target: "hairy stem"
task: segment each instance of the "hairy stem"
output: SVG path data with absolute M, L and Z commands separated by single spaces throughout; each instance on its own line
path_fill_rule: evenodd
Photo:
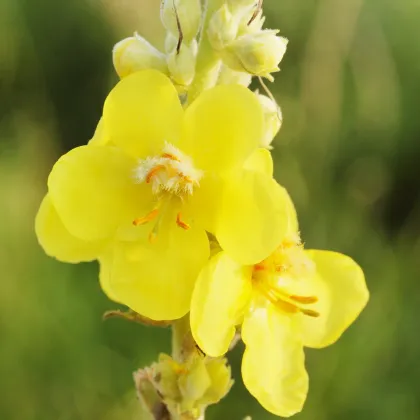
M 201 92 L 215 85 L 218 77 L 221 63 L 220 59 L 211 46 L 207 34 L 207 29 L 210 19 L 215 11 L 216 11 L 224 4 L 225 0 L 206 0 L 204 7 L 204 15 L 199 44 L 199 47 L 196 66 L 196 71 L 194 79 L 189 90 L 187 103 L 189 104 L 197 98 Z

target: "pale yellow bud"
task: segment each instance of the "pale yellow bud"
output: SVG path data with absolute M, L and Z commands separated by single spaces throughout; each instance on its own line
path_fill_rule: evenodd
M 176 48 L 168 55 L 167 62 L 170 75 L 174 83 L 182 87 L 186 87 L 190 85 L 194 77 L 195 73 L 196 56 L 197 48 L 197 44 L 195 40 L 188 46 L 184 43 L 182 43 L 178 52 Z
M 250 84 L 253 76 L 246 72 L 241 71 L 241 72 L 233 70 L 226 65 L 222 65 L 217 83 L 217 84 L 222 85 L 227 85 L 236 84 L 248 87 Z
M 211 383 L 207 390 L 201 399 L 200 403 L 206 406 L 212 404 L 219 402 L 223 398 L 224 398 L 231 388 L 233 384 L 233 381 L 231 377 L 231 369 L 227 364 L 227 360 L 223 358 L 218 358 L 214 359 L 208 360 L 206 367 Z
M 286 51 L 288 40 L 283 37 L 276 36 L 278 30 L 265 30 L 252 34 L 247 34 L 239 37 L 227 46 L 223 52 L 222 57 L 226 65 L 237 71 L 245 71 L 253 75 L 265 77 L 272 81 L 273 79 L 270 73 L 279 71 L 278 65 L 282 59 Z
M 238 33 L 240 36 L 245 34 L 254 33 L 260 32 L 265 21 L 262 10 L 260 10 L 257 15 L 253 18 L 251 22 L 250 21 L 253 15 L 253 13 L 251 13 L 251 17 L 250 18 L 249 14 L 244 16 L 239 27 Z
M 216 11 L 211 18 L 208 26 L 207 33 L 210 43 L 214 49 L 219 51 L 223 49 L 224 47 L 235 39 L 237 35 L 239 22 L 231 13 L 228 6 L 225 3 L 221 8 Z
M 163 0 L 161 7 L 161 20 L 166 29 L 175 37 L 179 38 L 180 34 L 178 24 L 179 24 L 185 42 L 189 44 L 196 36 L 200 28 L 202 13 L 200 0 Z
M 248 11 L 255 7 L 258 1 L 259 0 L 228 0 L 228 4 L 232 11 L 236 13 L 239 11 L 248 10 Z
M 183 398 L 184 405 L 183 410 L 191 410 L 203 396 L 211 385 L 211 379 L 207 371 L 205 360 L 204 358 L 197 358 L 188 368 L 185 374 L 180 375 L 178 384 Z
M 281 110 L 277 103 L 265 95 L 257 94 L 258 99 L 263 109 L 264 117 L 264 133 L 262 138 L 260 141 L 260 146 L 266 148 L 271 149 L 271 144 L 274 138 L 280 130 L 282 123 L 282 115 Z
M 168 54 L 175 50 L 177 47 L 179 40 L 179 39 L 180 38 L 176 37 L 169 32 L 168 32 L 165 38 L 165 45 L 164 43 L 165 52 Z
M 116 44 L 113 49 L 113 63 L 116 71 L 120 78 L 123 78 L 136 71 L 147 69 L 155 69 L 167 74 L 167 66 L 165 56 L 145 39 L 137 34 L 135 36 L 124 39 Z

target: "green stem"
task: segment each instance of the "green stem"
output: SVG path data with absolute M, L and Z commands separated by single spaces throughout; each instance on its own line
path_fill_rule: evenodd
M 208 24 L 214 12 L 218 10 L 225 2 L 227 0 L 206 0 L 204 7 L 204 16 L 199 45 L 199 49 L 197 57 L 196 70 L 194 79 L 189 90 L 187 104 L 192 103 L 199 95 L 203 91 L 215 85 L 217 80 L 221 63 L 220 58 L 211 46 L 207 34 L 207 30 Z
M 189 314 L 180 319 L 173 322 L 172 327 L 172 358 L 179 363 L 185 363 L 192 355 L 197 353 L 198 349 L 194 339 L 191 332 L 190 325 L 190 321 Z

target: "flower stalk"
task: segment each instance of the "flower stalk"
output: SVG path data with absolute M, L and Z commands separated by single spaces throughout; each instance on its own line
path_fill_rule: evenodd
M 35 224 L 38 239 L 47 254 L 65 262 L 100 261 L 100 285 L 110 299 L 128 307 L 128 311 L 107 311 L 103 319 L 118 318 L 155 327 L 172 327 L 172 355 L 160 354 L 157 361 L 133 374 L 139 402 L 153 420 L 204 420 L 207 407 L 218 402 L 227 395 L 233 384 L 230 367 L 225 356 L 241 339 L 245 345 L 241 373 L 246 387 L 265 409 L 281 417 L 289 417 L 301 411 L 307 395 L 309 382 L 304 363 L 304 347 L 321 348 L 334 343 L 361 312 L 369 297 L 362 270 L 351 258 L 339 253 L 303 249 L 296 212 L 289 194 L 273 177 L 272 142 L 282 124 L 281 110 L 262 78 L 272 81 L 286 50 L 288 41 L 275 30 L 263 29 L 262 0 L 206 0 L 203 6 L 199 0 L 162 0 L 161 21 L 167 32 L 164 52 L 160 51 L 138 34 L 117 43 L 113 50 L 114 66 L 121 80 L 107 96 L 96 132 L 87 145 L 75 148 L 57 161 L 48 179 L 48 192 L 41 204 Z M 252 77 L 257 77 L 266 95 L 248 90 Z

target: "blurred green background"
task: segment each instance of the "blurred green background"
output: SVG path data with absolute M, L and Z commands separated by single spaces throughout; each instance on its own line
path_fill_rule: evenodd
M 276 178 L 289 189 L 300 214 L 302 234 L 308 247 L 333 249 L 349 254 L 364 267 L 372 298 L 365 312 L 336 345 L 321 351 L 307 350 L 307 366 L 311 379 L 310 393 L 303 413 L 294 417 L 298 420 L 420 419 L 420 335 L 419 330 L 420 282 L 420 1 L 411 0 L 265 0 L 267 27 L 279 28 L 291 40 L 273 89 L 284 113 L 284 126 L 275 142 Z M 170 331 L 147 328 L 119 320 L 101 321 L 103 311 L 117 307 L 103 295 L 97 282 L 97 264 L 64 265 L 45 256 L 37 244 L 33 229 L 34 214 L 46 189 L 46 178 L 55 160 L 70 148 L 87 142 L 94 131 L 105 96 L 117 79 L 111 65 L 112 44 L 136 31 L 162 46 L 158 0 L 74 0 L 70 1 L 0 0 L 0 420 L 141 420 L 133 390 L 131 371 L 152 362 L 160 351 L 169 351 Z M 254 420 L 273 419 L 244 390 L 239 373 L 242 348 L 238 347 L 231 356 L 236 383 L 229 397 L 209 411 L 208 419 L 240 419 L 251 414 Z

